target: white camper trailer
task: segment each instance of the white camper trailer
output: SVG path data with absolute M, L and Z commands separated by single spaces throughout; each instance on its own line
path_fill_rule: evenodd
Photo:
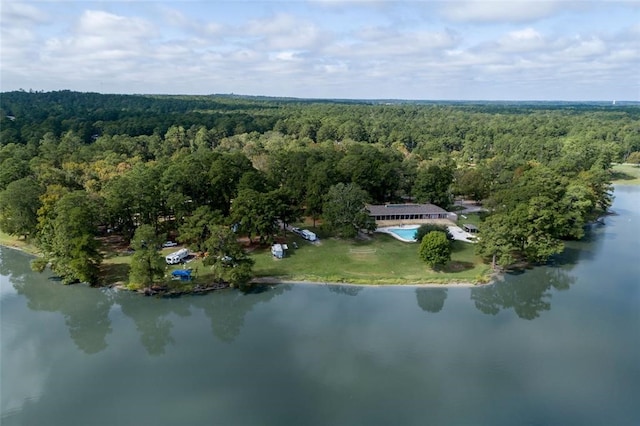
M 271 248 L 271 252 L 273 256 L 279 259 L 281 259 L 285 256 L 285 252 L 288 248 L 289 247 L 285 244 L 273 244 Z
M 304 229 L 305 230 L 302 230 L 300 235 L 305 239 L 309 241 L 316 241 L 317 239 L 317 238 L 316 234 L 308 230 Z
M 189 252 L 188 250 L 183 248 L 175 252 L 170 254 L 165 257 L 166 263 L 171 265 L 180 263 L 184 260 L 189 256 Z

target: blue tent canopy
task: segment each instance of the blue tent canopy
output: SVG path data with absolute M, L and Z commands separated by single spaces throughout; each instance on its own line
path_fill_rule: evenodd
M 182 280 L 190 280 L 191 278 L 191 272 L 193 271 L 189 270 L 182 269 L 180 270 L 176 270 L 171 272 L 172 277 L 178 277 Z

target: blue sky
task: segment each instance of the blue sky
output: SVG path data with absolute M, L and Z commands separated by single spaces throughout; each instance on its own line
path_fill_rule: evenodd
M 0 90 L 72 90 L 122 93 L 210 94 L 214 93 L 329 98 L 365 98 L 476 100 L 640 100 L 640 1 L 511 0 L 507 1 L 465 0 L 443 1 L 334 0 L 248 1 L 55 1 L 2 0 L 0 12 Z

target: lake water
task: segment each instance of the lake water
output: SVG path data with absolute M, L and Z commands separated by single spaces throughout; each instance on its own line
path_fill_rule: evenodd
M 29 270 L 27 255 L 0 248 L 1 368 L 0 373 L 1 425 L 15 425 L 595 425 L 640 425 L 640 188 L 617 187 L 614 209 L 619 215 L 606 218 L 607 225 L 594 227 L 586 241 L 572 244 L 553 265 L 506 277 L 494 285 L 478 288 L 382 288 L 311 285 L 278 285 L 249 295 L 230 290 L 204 296 L 165 300 L 79 286 L 65 286 Z

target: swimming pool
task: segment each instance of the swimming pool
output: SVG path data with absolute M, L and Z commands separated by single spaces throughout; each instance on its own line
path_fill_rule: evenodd
M 382 228 L 377 231 L 390 234 L 396 238 L 402 241 L 407 242 L 415 242 L 416 240 L 415 236 L 418 228 L 417 226 L 415 227 L 405 227 L 401 228 L 397 227 Z

